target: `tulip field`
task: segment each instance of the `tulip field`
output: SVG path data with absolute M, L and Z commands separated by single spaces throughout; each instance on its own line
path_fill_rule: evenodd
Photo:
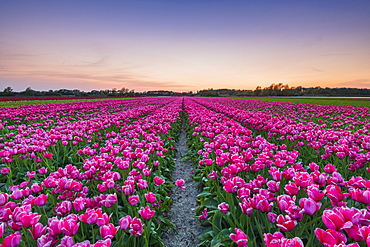
M 163 246 L 162 235 L 173 226 L 167 215 L 173 202 L 172 189 L 187 189 L 183 179 L 172 181 L 171 174 L 175 165 L 176 143 L 182 129 L 186 130 L 189 151 L 184 158 L 193 162 L 195 171 L 193 178 L 202 188 L 197 197 L 198 205 L 195 216 L 206 229 L 200 237 L 200 246 L 300 247 L 305 246 L 345 247 L 370 246 L 370 133 L 370 113 L 367 107 L 334 106 L 219 98 L 175 97 L 163 97 L 32 105 L 0 108 L 0 247 L 19 246 L 95 247 L 148 246 Z

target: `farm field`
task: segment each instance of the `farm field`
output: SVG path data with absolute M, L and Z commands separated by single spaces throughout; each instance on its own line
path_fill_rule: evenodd
M 307 246 L 343 247 L 370 246 L 370 167 L 370 113 L 367 107 L 320 105 L 222 98 L 165 97 L 33 105 L 0 108 L 0 240 L 3 246 L 58 246 L 62 247 L 135 246 L 163 246 L 162 236 L 175 225 L 166 217 L 174 201 L 171 196 L 174 189 L 187 189 L 182 179 L 171 182 L 175 164 L 176 144 L 182 130 L 186 131 L 188 151 L 184 158 L 193 162 L 195 171 L 192 178 L 201 185 L 202 191 L 197 195 L 198 205 L 195 216 L 206 229 L 199 237 L 199 246 L 261 246 L 274 247 Z
M 370 98 L 329 98 L 331 97 L 325 98 L 308 98 L 298 97 L 294 98 L 290 97 L 283 98 L 285 97 L 231 97 L 229 98 L 242 99 L 256 100 L 265 101 L 285 102 L 298 103 L 313 104 L 322 105 L 341 105 L 345 106 L 366 107 L 370 107 Z
M 63 103 L 84 102 L 92 101 L 113 100 L 121 100 L 126 98 L 112 98 L 114 97 L 106 98 L 99 97 L 95 98 L 86 98 L 88 97 L 82 98 L 77 98 L 77 99 L 69 97 L 42 97 L 45 99 L 38 99 L 41 97 L 2 97 L 4 98 L 0 98 L 0 107 L 14 107 L 22 105 L 30 105 L 51 104 Z

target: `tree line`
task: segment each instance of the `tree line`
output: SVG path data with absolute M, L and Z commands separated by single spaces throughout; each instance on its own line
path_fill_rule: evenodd
M 277 84 L 274 83 L 269 86 L 262 88 L 261 86 L 257 86 L 255 90 L 226 89 L 205 89 L 198 92 L 197 94 L 201 96 L 208 96 L 212 97 L 219 96 L 237 96 L 241 97 L 246 96 L 370 96 L 370 89 L 362 88 L 331 88 L 327 87 L 323 88 L 319 86 L 313 87 L 304 87 L 300 86 L 294 87 L 289 87 L 288 84 L 279 83 Z
M 29 97 L 30 96 L 56 96 L 54 97 L 63 96 L 94 97 L 124 97 L 147 96 L 189 96 L 193 95 L 193 92 L 176 92 L 163 90 L 151 91 L 140 92 L 136 92 L 127 88 L 123 87 L 120 89 L 112 88 L 114 89 L 96 90 L 92 90 L 87 92 L 76 89 L 71 90 L 69 89 L 49 90 L 45 91 L 39 91 L 35 90 L 30 87 L 28 87 L 23 91 L 18 92 L 14 91 L 11 87 L 6 87 L 1 93 L 0 91 L 0 96 L 15 96 L 20 97 L 25 96 Z
M 0 90 L 0 96 L 57 96 L 70 96 L 89 97 L 87 96 L 96 97 L 123 97 L 146 96 L 206 96 L 210 97 L 227 96 L 234 96 L 238 97 L 249 96 L 370 96 L 370 89 L 362 88 L 331 88 L 327 87 L 323 88 L 319 86 L 313 87 L 304 87 L 300 86 L 294 87 L 290 87 L 286 84 L 280 83 L 276 84 L 274 83 L 269 86 L 264 88 L 257 86 L 255 90 L 227 89 L 215 89 L 211 88 L 202 90 L 195 92 L 190 91 L 188 92 L 175 92 L 167 90 L 159 90 L 139 92 L 123 87 L 120 89 L 115 88 L 102 90 L 92 90 L 87 92 L 76 89 L 71 90 L 69 89 L 65 89 L 41 91 L 34 90 L 30 87 L 27 87 L 24 91 L 16 92 L 10 87 L 6 87 L 2 92 Z

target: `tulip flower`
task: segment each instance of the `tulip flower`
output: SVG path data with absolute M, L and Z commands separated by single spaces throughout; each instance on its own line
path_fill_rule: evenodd
M 320 189 L 316 186 L 312 185 L 307 187 L 307 195 L 312 199 L 317 202 L 321 201 L 323 198 L 326 192 L 327 191 L 320 191 Z
M 211 171 L 213 172 L 209 173 L 208 177 L 212 180 L 216 180 L 218 177 L 218 175 L 216 171 Z
M 115 194 L 110 194 L 106 196 L 106 198 L 101 201 L 101 203 L 104 207 L 108 208 L 112 207 L 116 202 L 117 204 L 117 195 Z
M 34 201 L 35 205 L 40 206 L 42 206 L 46 204 L 48 200 L 48 194 L 43 194 L 39 195 L 40 196 L 34 198 Z
M 107 225 L 110 221 L 111 215 L 109 215 L 105 213 L 101 214 L 101 211 L 99 211 L 98 216 L 96 223 L 99 227 L 104 226 L 102 225 Z
M 204 208 L 204 209 L 201 216 L 199 216 L 199 219 L 202 220 L 206 220 L 208 217 L 208 213 L 207 208 Z
M 74 241 L 73 237 L 69 236 L 64 236 L 61 240 L 60 245 L 64 247 L 70 247 L 74 246 Z
M 0 193 L 0 206 L 1 206 L 5 205 L 8 201 L 8 199 L 9 197 L 7 193 Z
M 179 179 L 175 181 L 175 183 L 179 188 L 183 190 L 184 188 L 185 190 L 185 185 L 184 187 L 185 181 L 183 179 Z
M 101 235 L 103 239 L 110 239 L 114 238 L 115 234 L 116 236 L 117 228 L 111 223 L 109 223 L 109 224 L 101 226 L 100 229 L 100 235 Z
M 235 233 L 235 234 L 233 233 L 229 236 L 231 240 L 235 242 L 238 246 L 243 247 L 248 247 L 247 244 L 248 240 L 248 236 L 241 230 L 237 228 L 234 229 Z
M 85 213 L 86 214 L 81 214 L 79 217 L 79 219 L 83 222 L 87 224 L 92 224 L 96 223 L 97 220 L 99 216 L 100 213 L 101 215 L 101 211 L 99 214 L 98 210 L 93 210 L 95 209 L 88 208 Z
M 141 216 L 142 217 L 147 220 L 151 219 L 154 215 L 156 211 L 154 210 L 150 210 L 150 207 L 148 206 L 144 207 L 146 208 L 141 208 L 138 212 Z
M 159 186 L 165 183 L 165 180 L 162 178 L 157 176 L 154 178 L 154 182 L 156 186 Z
M 141 235 L 143 231 L 144 225 L 139 218 L 134 217 L 132 220 L 131 220 L 129 233 L 137 237 L 141 236 Z
M 350 190 L 349 188 L 349 194 L 352 200 L 365 204 L 369 204 L 370 202 L 370 190 L 363 190 L 351 188 Z
M 334 247 L 335 245 L 344 244 L 346 243 L 347 239 L 345 235 L 343 233 L 335 231 L 336 230 L 329 229 L 325 231 L 319 228 L 316 228 L 314 232 L 320 242 L 320 243 L 324 245 L 324 247 Z
M 332 201 L 337 202 L 343 201 L 349 194 L 347 193 L 342 193 L 341 188 L 339 186 L 333 185 L 328 185 L 326 188 L 327 193 L 326 194 Z
M 72 236 L 76 235 L 79 228 L 80 223 L 78 221 L 78 216 L 73 214 L 61 219 L 61 230 L 64 234 L 68 236 Z
M 18 232 L 15 233 L 10 235 L 4 238 L 2 244 L 5 247 L 14 247 L 18 245 L 19 245 L 20 242 L 22 238 L 21 234 Z
M 280 232 L 275 232 L 274 234 L 268 233 L 266 234 L 265 232 L 264 237 L 264 242 L 266 245 L 266 247 L 291 247 L 289 246 L 296 247 L 304 247 L 304 245 L 301 239 L 297 237 L 292 238 L 294 239 L 289 239 L 285 238 L 283 234 Z
M 145 198 L 148 203 L 153 203 L 157 200 L 156 198 L 156 194 L 155 194 L 151 192 L 145 194 Z
M 223 202 L 218 205 L 218 210 L 221 212 L 226 214 L 227 213 L 229 209 L 229 205 L 227 203 Z
M 124 230 L 128 229 L 130 225 L 132 220 L 131 216 L 127 215 L 127 216 L 121 218 L 120 221 L 120 227 L 123 231 Z
M 46 232 L 47 228 L 48 227 L 44 226 L 40 223 L 35 223 L 37 224 L 32 225 L 31 231 L 29 228 L 28 231 L 30 232 L 33 239 L 37 239 L 41 237 Z
M 48 218 L 48 230 L 50 234 L 50 235 L 55 236 L 61 233 L 62 232 L 61 227 L 62 229 L 62 221 L 57 218 L 58 217 Z
M 0 222 L 0 238 L 3 237 L 3 236 L 5 232 L 6 223 L 4 222 Z
M 30 227 L 34 225 L 38 222 L 41 217 L 42 216 L 36 213 L 28 213 L 30 214 L 24 213 L 20 218 L 21 224 L 22 222 L 23 227 Z
M 290 231 L 297 225 L 297 221 L 296 220 L 292 220 L 290 216 L 286 215 L 285 216 L 281 215 L 280 214 L 277 218 L 277 226 L 282 230 L 285 232 L 289 232 Z
M 109 238 L 104 240 L 99 240 L 92 246 L 90 247 L 110 247 L 111 245 L 111 239 Z
M 128 199 L 129 204 L 132 206 L 134 206 L 138 204 L 139 202 L 139 195 L 132 195 L 134 196 L 130 196 Z
M 309 198 L 301 198 L 299 202 L 299 206 L 304 209 L 304 213 L 308 215 L 312 215 L 316 213 L 321 207 L 322 204 L 319 202 L 315 202 L 313 199 Z

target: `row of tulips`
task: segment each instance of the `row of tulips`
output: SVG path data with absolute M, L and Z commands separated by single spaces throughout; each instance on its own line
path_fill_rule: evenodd
M 174 163 L 173 158 L 175 141 L 179 132 L 179 120 L 182 107 L 182 98 L 153 98 L 76 103 L 52 104 L 6 108 L 0 109 L 0 156 L 1 160 L 0 177 L 0 247 L 17 246 L 101 247 L 106 246 L 163 246 L 161 235 L 166 228 L 173 226 L 165 216 L 171 204 L 170 191 L 173 185 L 168 182 Z M 184 187 L 183 181 L 176 181 L 179 187 Z
M 370 213 L 368 207 L 370 200 L 370 184 L 365 167 L 368 163 L 369 151 L 365 148 L 369 139 L 367 134 L 369 109 L 341 108 L 339 113 L 327 106 L 324 114 L 332 114 L 334 118 L 339 119 L 342 113 L 345 117 L 361 112 L 363 119 L 357 123 L 357 130 L 344 130 L 330 126 L 321 126 L 313 121 L 303 119 L 302 115 L 307 115 L 308 108 L 297 113 L 290 109 L 293 105 L 275 107 L 264 103 L 267 109 L 261 110 L 258 101 L 249 102 L 248 110 L 243 100 L 208 99 L 194 98 L 185 100 L 185 110 L 188 114 L 189 124 L 190 153 L 188 157 L 198 164 L 196 179 L 204 185 L 204 190 L 198 197 L 200 204 L 198 211 L 200 219 L 211 226 L 202 236 L 202 246 L 230 246 L 234 243 L 239 246 L 323 246 L 327 247 L 342 246 L 370 246 Z M 323 145 L 318 149 L 311 149 L 310 143 L 322 140 Z M 331 159 L 323 157 L 320 152 L 327 152 L 330 146 L 333 151 Z M 334 147 L 342 147 L 346 159 L 342 158 Z M 281 142 L 282 136 L 292 136 Z M 295 145 L 302 139 L 303 145 Z M 313 109 L 311 114 L 316 114 Z
M 276 102 L 270 103 L 273 109 L 277 109 L 275 113 L 267 111 L 261 111 L 260 108 L 266 104 L 265 102 L 233 100 L 228 101 L 222 100 L 216 101 L 210 100 L 204 103 L 207 107 L 222 113 L 241 123 L 245 126 L 253 128 L 272 142 L 286 145 L 287 149 L 291 149 L 299 150 L 301 154 L 305 156 L 305 160 L 306 164 L 313 162 L 325 164 L 326 163 L 335 163 L 340 164 L 340 168 L 344 168 L 342 172 L 361 170 L 356 174 L 361 175 L 364 173 L 362 168 L 370 161 L 369 149 L 370 151 L 370 136 L 368 135 L 370 127 L 370 113 L 368 108 L 361 108 L 337 106 L 323 106 L 299 104 Z

